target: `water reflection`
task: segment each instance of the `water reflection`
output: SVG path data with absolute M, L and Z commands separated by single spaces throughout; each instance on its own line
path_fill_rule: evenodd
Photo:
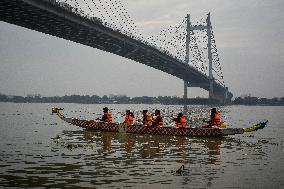
M 101 145 L 96 147 L 102 150 L 110 156 L 113 156 L 114 153 L 118 153 L 122 155 L 121 157 L 125 157 L 124 161 L 131 160 L 132 164 L 140 165 L 134 169 L 136 174 L 147 175 L 157 175 L 157 174 L 177 176 L 183 176 L 183 185 L 186 185 L 194 181 L 188 177 L 204 176 L 203 181 L 206 186 L 209 186 L 211 182 L 216 177 L 215 173 L 220 172 L 220 158 L 221 154 L 220 147 L 225 138 L 195 138 L 162 136 L 142 135 L 116 133 L 100 132 L 86 130 L 82 131 L 84 136 L 83 140 L 90 143 L 91 141 Z M 175 170 L 182 165 L 184 166 L 183 171 L 177 175 Z M 207 168 L 204 170 L 199 170 L 202 164 Z M 159 182 L 167 183 L 164 180 Z M 151 167 L 150 172 L 148 169 Z
M 224 168 L 221 165 L 222 154 L 221 151 L 222 146 L 224 155 L 241 150 L 245 147 L 253 147 L 253 155 L 259 155 L 264 158 L 267 155 L 260 149 L 258 153 L 255 152 L 260 142 L 254 143 L 246 142 L 239 139 L 229 138 L 196 138 L 178 137 L 143 135 L 139 135 L 123 133 L 98 132 L 86 130 L 82 131 L 83 138 L 78 137 L 79 132 L 75 132 L 73 136 L 68 131 L 68 135 L 72 136 L 72 140 L 77 139 L 77 143 L 87 142 L 85 144 L 95 145 L 98 151 L 107 154 L 104 158 L 108 159 L 107 157 L 121 158 L 119 164 L 123 162 L 130 162 L 136 166 L 129 168 L 136 173 L 134 174 L 149 175 L 168 175 L 184 164 L 185 168 L 181 174 L 173 174 L 173 176 L 179 175 L 184 176 L 183 180 L 183 184 L 186 185 L 193 181 L 193 178 L 203 176 L 203 181 L 202 182 L 206 187 L 211 186 L 213 180 L 219 177 L 219 174 L 222 173 Z M 244 164 L 244 162 L 232 161 L 228 161 L 225 163 L 230 164 L 232 163 L 236 166 L 240 166 Z M 110 167 L 115 170 L 118 162 L 113 162 L 113 167 Z M 242 158 L 237 158 L 238 161 L 246 160 L 246 156 Z M 148 170 L 149 166 L 153 169 Z
M 119 143 L 123 146 L 124 150 L 127 154 L 131 154 L 133 151 L 137 151 L 142 158 L 152 158 L 161 155 L 166 155 L 170 149 L 171 151 L 179 154 L 186 159 L 186 156 L 191 153 L 190 149 L 195 150 L 192 146 L 196 146 L 197 145 L 203 148 L 207 151 L 210 158 L 213 158 L 220 155 L 220 146 L 224 138 L 190 138 L 184 137 L 162 136 L 144 135 L 140 135 L 125 133 L 100 132 L 88 130 L 82 131 L 83 136 L 83 140 L 90 144 L 94 142 L 97 144 L 101 144 L 101 149 L 105 152 L 111 153 L 113 147 L 112 146 L 113 143 Z M 70 133 L 68 131 L 68 136 Z M 114 144 L 114 149 L 116 146 Z M 137 148 L 134 147 L 137 146 Z

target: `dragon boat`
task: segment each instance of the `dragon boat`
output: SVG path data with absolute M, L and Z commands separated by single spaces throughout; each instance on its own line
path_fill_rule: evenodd
M 115 132 L 128 133 L 139 134 L 162 135 L 180 136 L 197 137 L 216 137 L 225 136 L 229 135 L 242 134 L 246 132 L 251 132 L 259 130 L 264 128 L 267 124 L 268 120 L 258 123 L 250 127 L 246 128 L 204 128 L 200 127 L 196 128 L 189 128 L 191 127 L 186 128 L 164 127 L 148 127 L 141 124 L 127 125 L 116 123 L 107 123 L 94 120 L 85 120 L 74 118 L 69 118 L 64 116 L 61 111 L 61 108 L 53 107 L 52 110 L 52 114 L 56 114 L 59 118 L 66 122 L 76 126 L 90 130 L 110 132 Z

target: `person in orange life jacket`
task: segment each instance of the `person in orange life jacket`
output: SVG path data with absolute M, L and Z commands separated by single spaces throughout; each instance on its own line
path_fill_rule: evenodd
M 107 123 L 112 123 L 112 113 L 110 112 L 108 112 L 108 108 L 106 107 L 104 108 L 103 109 L 103 113 L 104 113 L 101 119 L 99 120 Z
M 134 113 L 132 112 L 130 112 L 130 117 L 131 115 L 134 119 Z
M 155 110 L 155 115 L 153 119 L 152 120 L 152 125 L 150 126 L 155 127 L 156 126 L 163 127 L 163 119 L 161 115 L 160 114 L 160 110 Z
M 186 124 L 187 120 L 185 116 L 181 113 L 179 113 L 176 119 L 175 117 L 174 119 L 172 120 L 176 122 L 176 127 L 179 128 L 186 128 Z
M 127 125 L 132 125 L 134 122 L 134 116 L 132 112 L 129 111 L 131 110 L 126 110 L 125 118 L 123 123 Z
M 148 110 L 143 110 L 142 113 L 143 117 L 142 118 L 142 122 L 143 126 L 151 126 L 152 124 L 152 118 L 150 114 L 149 112 L 148 114 Z
M 220 113 L 215 109 L 217 108 L 212 108 L 210 112 L 210 116 L 209 125 L 210 127 L 215 126 L 220 127 L 221 124 L 220 119 Z

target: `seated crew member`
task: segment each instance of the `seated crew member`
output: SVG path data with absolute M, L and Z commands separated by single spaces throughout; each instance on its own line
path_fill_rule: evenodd
M 202 127 L 204 128 L 212 128 L 214 126 L 220 127 L 221 125 L 220 117 L 220 113 L 215 109 L 217 108 L 212 108 L 210 111 L 210 120 L 208 121 L 203 120 L 203 121 L 208 123 L 209 124 Z
M 216 108 L 212 108 L 210 112 L 210 118 L 209 125 L 210 127 L 215 126 L 220 127 L 221 123 L 220 118 L 220 112 L 217 111 Z
M 107 123 L 112 123 L 112 113 L 110 112 L 108 112 L 108 108 L 106 107 L 104 108 L 103 109 L 103 113 L 104 113 L 101 119 L 99 120 Z
M 185 116 L 181 113 L 179 113 L 176 119 L 175 117 L 174 119 L 172 120 L 176 122 L 176 127 L 179 128 L 186 128 L 186 124 L 187 120 Z
M 143 117 L 142 118 L 142 122 L 143 126 L 151 126 L 152 124 L 152 118 L 149 112 L 147 111 L 149 110 L 143 110 L 142 113 Z
M 131 110 L 126 110 L 124 122 L 123 123 L 127 125 L 132 125 L 134 122 L 134 116 L 132 112 L 129 111 Z
M 155 115 L 153 119 L 152 120 L 152 125 L 151 126 L 153 127 L 158 126 L 159 127 L 163 127 L 163 119 L 161 115 L 160 114 L 160 110 L 155 110 Z
M 134 117 L 135 119 L 134 113 L 132 112 L 130 112 L 130 116 L 132 117 L 132 123 L 133 125 L 135 121 Z

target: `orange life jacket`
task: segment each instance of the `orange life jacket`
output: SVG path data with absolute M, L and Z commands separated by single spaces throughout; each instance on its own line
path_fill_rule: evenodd
M 182 116 L 182 118 L 181 116 L 179 120 L 176 124 L 176 126 L 179 128 L 185 128 L 186 127 L 186 123 L 187 121 L 185 116 Z
M 216 112 L 213 118 L 212 114 L 210 117 L 211 117 L 210 124 L 212 126 L 216 126 L 220 127 L 221 123 L 220 118 L 220 113 L 218 112 Z
M 109 112 L 107 114 L 107 120 L 104 122 L 111 123 L 112 123 L 112 114 L 113 113 Z
M 134 122 L 134 117 L 131 115 L 126 114 L 125 117 L 124 123 L 127 125 L 132 125 Z
M 151 126 L 152 125 L 152 121 L 150 113 L 146 113 L 145 117 L 143 114 L 143 118 L 142 122 L 144 126 Z
M 153 123 L 157 123 L 157 125 L 155 126 L 163 127 L 163 119 L 161 115 L 157 115 L 156 117 L 155 115 L 152 121 Z M 157 119 L 160 117 L 161 118 L 159 122 L 157 122 Z

